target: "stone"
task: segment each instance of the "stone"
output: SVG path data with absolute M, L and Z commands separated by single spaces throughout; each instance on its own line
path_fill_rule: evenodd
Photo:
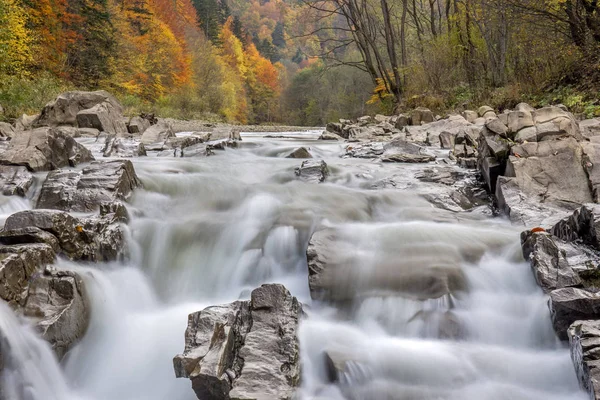
M 25 197 L 34 181 L 33 175 L 23 166 L 10 166 L 0 165 L 0 187 L 4 196 L 11 196 L 15 195 Z
M 390 123 L 391 117 L 382 115 L 381 114 L 377 114 L 373 119 L 374 119 L 375 123 L 379 124 L 386 123 Z
M 584 120 L 579 122 L 580 132 L 584 138 L 591 138 L 596 136 L 600 136 L 600 118 L 590 119 Z
M 15 133 L 13 126 L 8 123 L 4 122 L 0 122 L 0 138 L 2 138 L 5 140 L 7 140 L 13 137 Z
M 63 211 L 53 210 L 33 210 L 23 211 L 13 214 L 6 219 L 3 236 L 12 236 L 14 240 L 37 242 L 46 239 L 39 235 L 23 234 L 27 228 L 37 228 L 56 237 L 60 249 L 60 253 L 73 260 L 82 261 L 115 261 L 127 252 L 125 233 L 120 225 L 128 219 L 124 206 L 117 204 L 103 206 L 100 211 L 100 216 L 85 218 L 77 218 Z M 49 244 L 43 244 L 49 248 Z
M 584 139 L 579 130 L 579 126 L 573 115 L 557 107 L 550 107 L 546 107 L 536 110 L 532 113 L 535 123 L 538 129 L 538 141 L 551 139 L 556 137 L 569 136 L 576 138 L 578 140 Z
M 374 121 L 372 117 L 370 116 L 364 116 L 357 118 L 357 122 L 359 125 L 360 126 L 366 126 L 370 124 Z
M 66 170 L 57 170 L 49 173 L 42 187 L 36 208 L 68 211 L 75 212 L 95 212 L 102 204 L 127 200 L 135 188 L 141 186 L 141 182 L 136 174 L 131 161 L 127 160 L 108 161 L 94 162 L 80 171 Z
M 412 125 L 419 126 L 423 124 L 434 122 L 435 120 L 434 116 L 431 110 L 423 107 L 418 107 L 411 112 L 411 119 Z
M 381 161 L 388 162 L 423 163 L 433 161 L 437 158 L 433 155 L 425 153 L 422 147 L 406 141 L 396 139 L 384 146 L 384 150 Z
M 201 311 L 189 315 L 185 338 L 185 351 L 173 359 L 176 377 L 189 378 L 192 382 L 192 387 L 198 399 L 207 400 L 261 399 L 286 400 L 294 398 L 294 393 L 300 382 L 300 370 L 298 328 L 299 321 L 303 315 L 302 306 L 282 284 L 267 284 L 251 292 L 251 301 L 238 301 L 226 305 L 209 307 Z
M 399 114 L 401 115 L 398 115 L 394 124 L 395 128 L 400 130 L 409 125 L 411 125 L 411 121 L 409 116 L 403 114 Z
M 136 140 L 117 137 L 114 135 L 107 136 L 105 145 L 102 151 L 104 157 L 112 157 L 129 158 L 145 156 L 147 155 L 144 144 Z
M 70 271 L 63 271 L 47 267 L 44 273 L 35 275 L 30 281 L 28 294 L 23 313 L 32 320 L 44 339 L 50 343 L 60 361 L 65 355 L 85 334 L 90 321 L 90 306 L 83 280 L 77 273 Z
M 487 115 L 490 115 L 490 113 L 494 113 L 495 116 L 495 112 L 494 109 L 488 106 L 483 106 L 478 109 L 478 113 L 479 117 L 486 118 Z
M 516 133 L 514 140 L 518 143 L 533 142 L 537 142 L 537 137 L 538 131 L 536 127 L 525 127 Z
M 533 127 L 535 125 L 533 119 L 532 113 L 527 111 L 513 111 L 508 114 L 508 130 L 514 134 L 520 131 L 525 128 L 529 127 Z
M 0 298 L 14 306 L 22 305 L 26 298 L 29 285 L 29 281 L 34 274 L 42 270 L 45 265 L 54 263 L 55 255 L 53 250 L 49 245 L 40 243 L 34 244 L 6 245 L 0 246 Z
M 295 170 L 295 174 L 302 180 L 306 182 L 313 183 L 320 183 L 324 181 L 329 174 L 329 170 L 327 164 L 322 160 L 308 160 L 302 162 L 301 166 Z
M 127 125 L 127 129 L 130 134 L 137 134 L 141 135 L 151 126 L 151 122 L 147 118 L 143 118 L 139 116 L 133 116 L 129 121 Z
M 582 388 L 588 392 L 592 400 L 600 400 L 600 321 L 596 320 L 594 321 L 575 321 L 569 328 L 567 333 L 569 339 L 571 356 L 579 382 Z
M 32 125 L 36 127 L 48 126 L 53 127 L 63 125 L 77 126 L 77 115 L 80 111 L 90 109 L 102 103 L 108 103 L 113 109 L 116 116 L 122 117 L 123 108 L 116 98 L 107 92 L 103 91 L 88 92 L 78 91 L 73 91 L 61 94 L 54 100 L 50 102 L 42 109 L 41 113 Z
M 458 180 L 465 175 L 452 167 L 441 167 L 439 168 L 427 168 L 416 174 L 415 178 L 423 182 L 438 183 L 450 186 L 456 184 Z
M 59 253 L 61 250 L 60 243 L 54 235 L 39 228 L 32 226 L 27 227 L 0 231 L 0 244 L 9 246 L 14 245 L 37 243 L 45 244 L 51 247 L 55 253 Z
M 293 151 L 284 158 L 288 158 L 303 159 L 309 158 L 312 158 L 312 156 L 308 150 L 304 147 L 301 147 Z
M 326 126 L 326 131 L 329 132 L 339 135 L 343 134 L 342 133 L 343 124 L 342 123 L 338 123 L 332 122 L 333 123 L 328 123 Z
M 16 120 L 14 125 L 15 129 L 16 132 L 20 132 L 24 131 L 29 130 L 35 127 L 34 123 L 39 117 L 39 115 L 30 115 L 24 114 Z
M 124 122 L 121 112 L 121 109 L 117 109 L 109 102 L 103 102 L 90 108 L 79 111 L 76 116 L 77 123 L 80 128 L 93 128 L 111 135 L 124 135 L 128 133 L 127 127 Z
M 440 134 L 439 138 L 440 142 L 440 147 L 443 149 L 450 149 L 454 148 L 455 139 L 456 135 L 446 131 L 445 131 L 441 133 Z
M 466 111 L 462 112 L 462 116 L 470 123 L 474 123 L 477 119 L 479 115 L 478 114 L 476 111 L 468 110 L 464 110 Z
M 535 108 L 526 103 L 522 102 L 522 103 L 517 104 L 514 111 L 527 112 L 531 113 L 535 111 Z
M 27 167 L 31 171 L 46 171 L 68 166 L 72 167 L 82 163 L 88 162 L 94 159 L 90 151 L 70 137 L 51 128 L 39 128 L 32 130 L 23 132 L 15 136 L 11 141 L 7 150 L 0 154 L 0 165 L 18 165 Z
M 324 131 L 319 138 L 319 140 L 326 141 L 337 141 L 342 138 L 336 134 L 330 133 L 326 131 Z
M 485 123 L 486 128 L 495 134 L 505 138 L 509 136 L 507 136 L 508 131 L 508 127 L 498 118 L 494 119 L 492 119 Z
M 573 137 L 563 140 L 534 143 L 527 143 L 514 146 L 511 151 L 513 155 L 509 157 L 505 175 L 509 177 L 516 177 L 517 184 L 524 195 L 532 197 L 535 201 L 543 203 L 553 203 L 565 207 L 573 209 L 583 204 L 592 202 L 592 197 L 586 172 L 583 166 L 583 151 L 578 142 Z
M 549 304 L 553 326 L 558 336 L 562 340 L 568 340 L 567 329 L 575 322 L 581 320 L 596 320 L 600 319 L 600 294 L 573 287 L 568 287 L 555 290 L 550 293 L 550 299 Z
M 145 130 L 141 137 L 141 143 L 145 145 L 162 144 L 168 139 L 176 136 L 174 132 L 171 124 L 163 120 L 162 120 Z
M 370 142 L 366 143 L 359 143 L 353 144 L 346 146 L 345 151 L 345 156 L 355 158 L 376 158 L 380 156 L 384 153 L 384 144 L 381 142 Z

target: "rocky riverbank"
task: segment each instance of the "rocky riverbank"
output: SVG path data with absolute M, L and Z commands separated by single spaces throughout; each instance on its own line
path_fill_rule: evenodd
M 442 118 L 421 107 L 406 115 L 365 117 L 328 124 L 318 143 L 340 143 L 339 160 L 364 162 L 376 169 L 391 171 L 380 179 L 362 164 L 347 175 L 325 162 L 322 151 L 305 144 L 278 150 L 273 156 L 296 163 L 286 176 L 274 175 L 273 182 L 301 181 L 327 192 L 329 182 L 356 181 L 361 189 L 372 191 L 407 189 L 416 182 L 423 186 L 418 201 L 430 205 L 427 218 L 435 222 L 480 221 L 499 212 L 524 229 L 521 246 L 540 286 L 549 295 L 552 321 L 559 339 L 570 340 L 574 364 L 583 387 L 595 395 L 599 377 L 595 354 L 600 316 L 600 282 L 598 278 L 600 214 L 597 203 L 596 138 L 600 138 L 600 120 L 577 121 L 563 106 L 535 110 L 523 103 L 500 114 L 488 107 Z M 290 127 L 252 128 L 158 119 L 151 115 L 123 118 L 121 105 L 107 92 L 68 92 L 47 104 L 38 116 L 21 118 L 14 126 L 1 125 L 0 184 L 4 196 L 18 196 L 29 199 L 33 208 L 8 215 L 0 232 L 0 298 L 33 323 L 61 360 L 86 335 L 92 317 L 89 290 L 77 270 L 63 269 L 61 260 L 98 263 L 126 260 L 131 254 L 128 232 L 130 198 L 145 185 L 131 160 L 154 157 L 200 158 L 210 164 L 210 157 L 245 146 L 241 132 L 283 132 L 300 130 Z M 290 399 L 301 382 L 299 331 L 305 308 L 283 285 L 269 284 L 250 291 L 250 299 L 208 307 L 189 315 L 184 352 L 173 359 L 176 375 L 191 379 L 193 391 L 201 399 L 265 398 Z M 353 300 L 387 292 L 411 301 L 452 303 L 470 290 L 463 264 L 479 264 L 487 251 L 509 246 L 511 236 L 490 236 L 461 227 L 461 240 L 455 241 L 450 230 L 443 240 L 425 244 L 408 236 L 390 245 L 382 236 L 369 241 L 322 221 L 316 227 L 302 221 L 310 298 L 351 313 Z M 436 321 L 428 337 L 456 341 L 466 336 L 466 325 L 451 306 L 448 310 L 416 313 L 417 321 Z M 349 373 L 349 356 L 325 350 L 322 360 L 333 383 Z M 349 212 L 357 222 L 373 215 L 378 201 L 361 192 L 352 197 L 363 206 Z M 381 246 L 393 246 L 394 261 L 370 258 Z M 10 347 L 0 331 L 0 359 L 9 360 Z M 344 195 L 331 191 L 330 195 L 338 199 L 339 214 L 346 207 Z M 357 256 L 353 251 L 358 241 L 363 247 Z M 418 219 L 419 210 L 403 210 Z M 298 218 L 294 213 L 277 218 Z M 441 233 L 448 227 L 434 226 Z

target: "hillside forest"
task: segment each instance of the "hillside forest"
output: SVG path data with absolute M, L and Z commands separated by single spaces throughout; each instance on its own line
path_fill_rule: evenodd
M 71 89 L 105 89 L 117 95 L 130 112 L 152 111 L 166 117 L 255 124 L 280 123 L 317 126 L 331 120 L 373 113 L 392 113 L 420 105 L 442 113 L 484 103 L 502 109 L 524 100 L 536 105 L 559 102 L 588 117 L 600 115 L 598 92 L 600 84 L 600 6 L 597 0 L 0 0 L 0 103 L 5 111 L 0 118 L 9 120 L 34 111 L 59 92 Z

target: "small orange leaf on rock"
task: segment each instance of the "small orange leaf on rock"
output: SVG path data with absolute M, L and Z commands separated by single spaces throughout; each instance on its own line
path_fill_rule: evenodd
M 80 233 L 83 232 L 83 227 L 78 225 L 79 226 L 76 226 L 77 233 L 78 232 Z
M 546 230 L 545 229 L 540 227 L 535 227 L 537 228 L 534 228 L 530 231 L 533 233 L 546 232 Z

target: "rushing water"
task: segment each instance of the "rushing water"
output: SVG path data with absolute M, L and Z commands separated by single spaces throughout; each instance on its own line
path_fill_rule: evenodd
M 211 305 L 249 297 L 250 290 L 266 282 L 284 283 L 309 308 L 300 332 L 303 372 L 302 399 L 447 400 L 575 400 L 588 398 L 579 390 L 567 349 L 556 340 L 550 324 L 546 301 L 520 254 L 518 230 L 502 220 L 490 218 L 485 208 L 459 214 L 435 208 L 421 195 L 440 191 L 438 186 L 420 182 L 413 177 L 424 166 L 384 165 L 367 160 L 340 159 L 342 144 L 316 142 L 313 135 L 298 135 L 292 140 L 263 138 L 247 135 L 240 150 L 228 150 L 213 157 L 192 159 L 151 157 L 135 160 L 136 170 L 145 186 L 130 199 L 132 255 L 129 263 L 85 266 L 59 261 L 59 265 L 78 270 L 86 281 L 92 304 L 92 321 L 85 337 L 58 366 L 48 345 L 38 338 L 25 321 L 18 320 L 8 308 L 0 305 L 0 327 L 3 353 L 10 349 L 1 386 L 9 398 L 29 400 L 195 400 L 188 380 L 174 378 L 172 357 L 183 350 L 187 314 Z M 396 272 L 423 269 L 425 262 L 456 263 L 466 276 L 468 290 L 465 294 L 424 301 L 404 298 L 391 291 L 365 293 L 344 310 L 309 300 L 305 252 L 311 233 L 321 224 L 341 231 L 349 255 L 359 268 L 339 283 L 351 287 L 375 274 L 381 279 L 396 279 Z M 301 161 L 281 157 L 300 145 L 310 146 L 313 154 L 327 161 L 333 174 L 326 184 L 310 185 L 295 180 L 294 169 Z M 324 351 L 347 360 L 348 367 L 337 383 L 330 383 L 324 360 Z M 28 200 L 4 200 L 0 205 L 0 218 L 31 206 Z M 439 337 L 448 314 L 462 332 L 458 339 Z M 373 182 L 393 177 L 397 189 L 372 191 Z

